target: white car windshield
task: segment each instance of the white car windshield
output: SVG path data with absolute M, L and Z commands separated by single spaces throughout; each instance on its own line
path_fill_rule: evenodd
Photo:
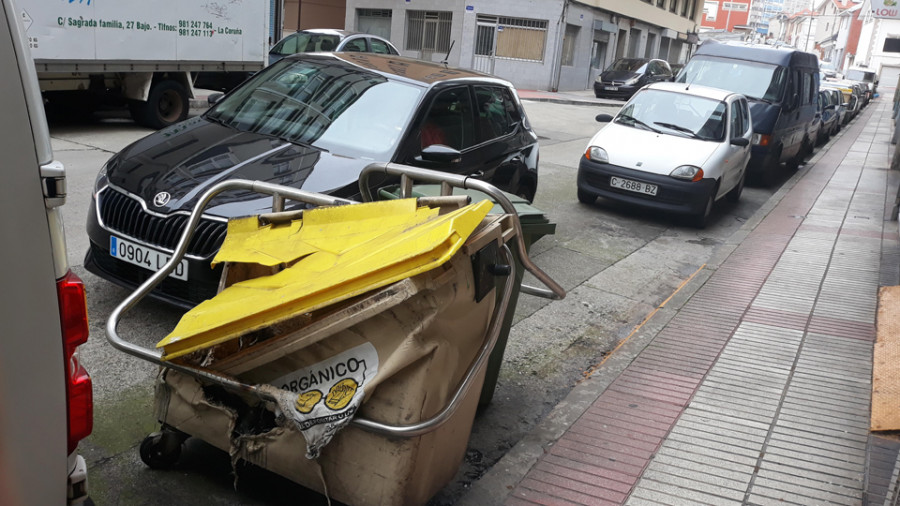
M 207 119 L 239 130 L 277 137 L 289 142 L 310 145 L 350 157 L 377 160 L 390 160 L 420 99 L 424 89 L 412 85 L 389 80 L 380 75 L 334 60 L 281 60 L 263 71 L 243 86 L 227 96 L 205 115 Z
M 785 68 L 777 65 L 727 58 L 722 58 L 699 55 L 692 58 L 678 76 L 677 81 L 686 83 L 702 85 L 727 90 L 744 95 L 748 98 L 770 102 L 778 102 L 782 100 L 787 73 Z
M 689 94 L 651 89 L 645 89 L 636 94 L 630 102 L 624 106 L 614 120 L 616 123 L 666 134 L 684 136 L 703 140 L 718 141 L 724 140 L 726 120 L 726 104 L 721 101 Z

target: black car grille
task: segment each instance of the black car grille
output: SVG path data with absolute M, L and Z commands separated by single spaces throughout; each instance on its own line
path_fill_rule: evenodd
M 170 251 L 174 250 L 186 226 L 189 216 L 180 214 L 163 217 L 152 215 L 146 212 L 138 201 L 110 187 L 98 194 L 99 215 L 106 228 L 150 244 Z M 222 246 L 226 233 L 227 223 L 201 218 L 188 247 L 187 254 L 204 258 L 213 254 Z

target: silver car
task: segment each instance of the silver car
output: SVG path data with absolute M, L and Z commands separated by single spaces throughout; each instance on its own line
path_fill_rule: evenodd
M 691 215 L 698 227 L 705 227 L 716 201 L 724 197 L 736 202 L 741 196 L 750 155 L 752 123 L 747 99 L 743 95 L 719 89 L 681 83 L 654 83 L 637 92 L 614 118 L 606 114 L 597 115 L 597 121 L 610 122 L 591 139 L 580 161 L 577 180 L 577 196 L 582 203 L 593 203 L 597 197 L 653 208 L 665 212 Z
M 307 29 L 286 36 L 273 46 L 269 52 L 268 64 L 271 64 L 291 54 L 313 52 L 367 52 L 379 54 L 388 54 L 399 55 L 397 49 L 387 40 L 379 36 L 336 29 Z

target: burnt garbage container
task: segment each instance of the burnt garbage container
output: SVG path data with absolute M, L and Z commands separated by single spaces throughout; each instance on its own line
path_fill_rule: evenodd
M 521 224 L 526 253 L 537 240 L 546 235 L 555 234 L 556 224 L 550 222 L 543 211 L 535 207 L 521 197 L 504 192 L 515 208 Z M 479 401 L 479 406 L 487 405 L 492 400 L 503 359 L 508 338 L 515 312 L 514 309 L 506 312 L 502 328 L 493 351 L 490 356 Z M 516 240 L 510 243 L 516 263 L 516 279 L 509 303 L 511 308 L 516 307 L 525 270 L 520 260 L 521 255 Z M 414 185 L 411 197 L 423 197 L 440 195 L 440 185 Z M 454 195 L 469 195 L 473 202 L 490 199 L 487 195 L 476 190 L 466 190 L 454 189 Z M 389 187 L 379 190 L 379 197 L 387 199 L 399 198 L 399 188 Z M 504 210 L 496 204 L 489 214 L 504 214 Z

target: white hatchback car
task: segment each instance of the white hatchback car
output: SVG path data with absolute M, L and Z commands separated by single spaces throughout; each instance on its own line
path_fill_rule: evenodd
M 628 101 L 614 118 L 607 114 L 597 115 L 597 121 L 609 123 L 594 135 L 580 161 L 577 180 L 577 196 L 582 203 L 593 203 L 597 196 L 674 213 L 692 215 L 696 225 L 701 228 L 706 225 L 715 202 L 724 196 L 738 202 L 743 189 L 747 165 L 749 161 L 752 125 L 748 103 L 743 95 L 718 89 L 680 83 L 655 83 L 643 88 Z

